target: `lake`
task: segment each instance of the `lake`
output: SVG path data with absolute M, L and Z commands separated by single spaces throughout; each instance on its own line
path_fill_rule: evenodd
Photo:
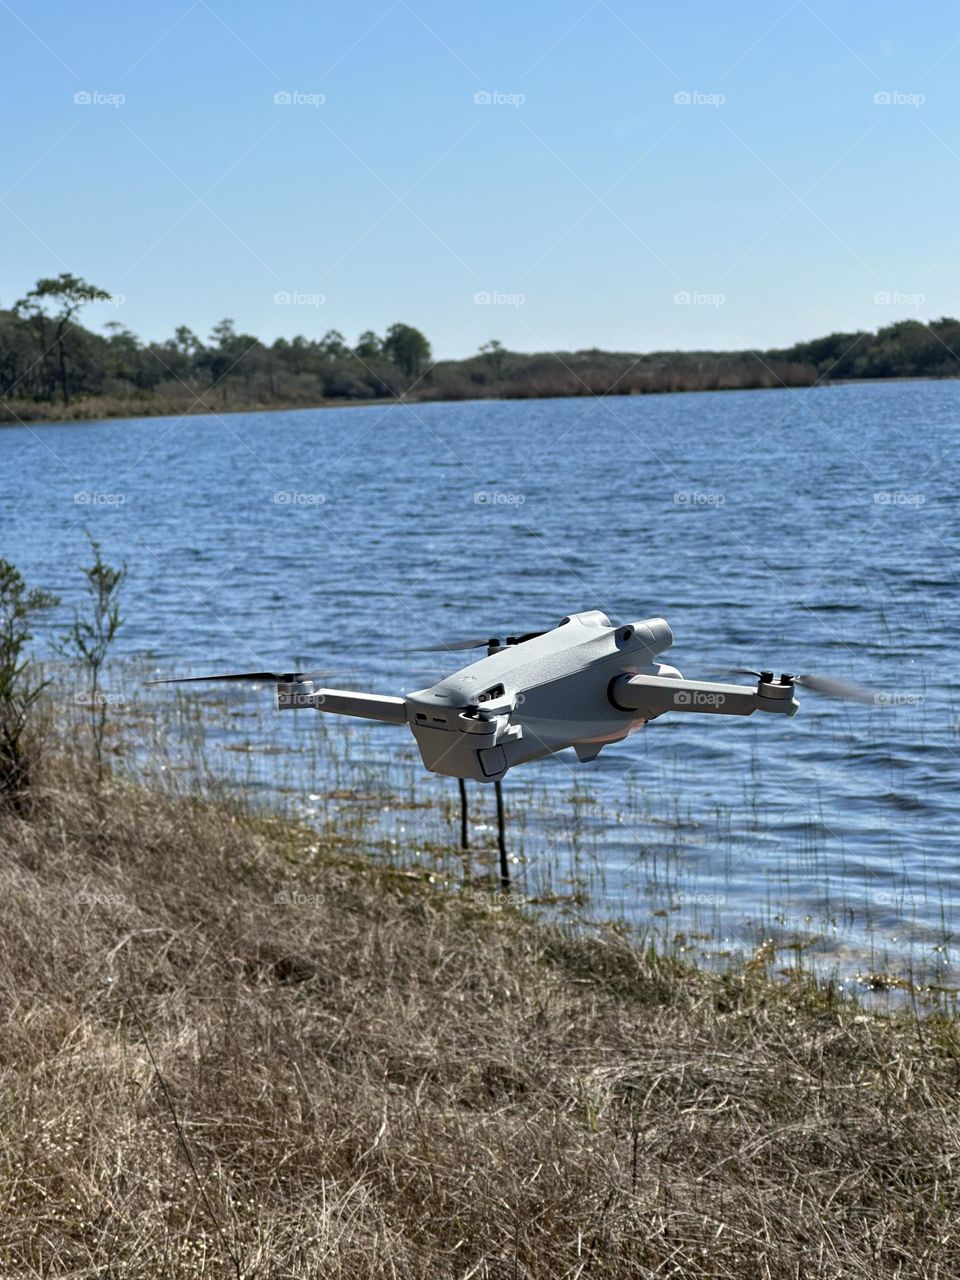
M 588 848 L 601 907 L 715 953 L 748 948 L 771 936 L 855 977 L 884 962 L 952 982 L 952 941 L 960 892 L 960 708 L 957 700 L 960 384 L 947 381 L 664 396 L 383 406 L 6 428 L 0 433 L 2 553 L 32 582 L 62 594 L 61 620 L 79 599 L 85 525 L 129 571 L 119 652 L 159 674 L 287 666 L 300 659 L 348 673 L 340 683 L 394 694 L 426 685 L 448 665 L 436 655 L 403 652 L 448 636 L 525 631 L 557 623 L 566 613 L 599 607 L 625 621 L 662 614 L 674 628 L 675 647 L 663 657 L 691 677 L 733 665 L 836 674 L 892 694 L 889 707 L 838 703 L 801 692 L 797 718 L 666 717 L 584 766 L 571 753 L 509 773 L 504 790 L 529 877 Z M 417 761 L 406 730 L 350 725 L 351 749 L 369 771 Z M 262 732 L 279 748 L 317 729 L 301 716 L 262 720 Z M 324 818 L 323 753 L 301 782 L 313 817 Z M 270 786 L 269 754 L 254 767 L 237 753 L 240 782 Z M 416 786 L 456 797 L 452 779 L 425 779 Z M 488 829 L 491 796 L 475 800 Z

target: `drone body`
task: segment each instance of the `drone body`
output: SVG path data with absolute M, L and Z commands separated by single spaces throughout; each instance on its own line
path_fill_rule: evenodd
M 669 709 L 745 715 L 762 705 L 756 691 L 739 686 L 684 681 L 676 668 L 655 661 L 674 639 L 666 621 L 657 618 L 615 627 L 599 610 L 566 617 L 556 628 L 518 643 L 490 649 L 487 656 L 430 687 L 406 696 L 407 720 L 416 738 L 425 768 L 438 773 L 488 782 L 499 780 L 510 767 L 572 746 L 581 761 L 593 760 L 607 743 L 618 741 Z M 792 688 L 778 686 L 770 708 L 793 714 L 797 709 Z
M 607 743 L 618 741 L 668 711 L 747 716 L 760 709 L 793 717 L 800 708 L 794 697 L 797 682 L 838 696 L 858 697 L 862 691 L 822 677 L 780 676 L 760 671 L 756 687 L 683 679 L 677 669 L 656 660 L 674 641 L 669 625 L 660 617 L 615 627 L 603 612 L 593 611 L 570 615 L 553 629 L 508 640 L 473 641 L 439 648 L 487 647 L 488 654 L 430 687 L 399 697 L 317 687 L 316 673 L 255 673 L 191 678 L 275 681 L 278 710 L 311 709 L 411 727 L 426 769 L 448 776 L 497 783 L 511 767 L 572 746 L 581 761 L 593 760 Z

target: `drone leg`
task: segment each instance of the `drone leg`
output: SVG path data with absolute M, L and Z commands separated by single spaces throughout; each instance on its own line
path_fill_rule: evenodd
M 498 843 L 500 863 L 500 876 L 501 892 L 510 892 L 510 873 L 505 840 L 505 822 L 502 785 L 500 781 L 496 781 L 495 786 L 497 809 L 498 831 Z
M 461 813 L 460 836 L 460 848 L 465 851 L 469 849 L 468 815 L 466 786 L 464 778 L 458 778 L 458 784 L 460 799 Z

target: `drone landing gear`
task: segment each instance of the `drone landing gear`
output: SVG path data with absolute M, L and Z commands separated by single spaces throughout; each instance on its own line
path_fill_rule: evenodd
M 510 892 L 510 871 L 505 836 L 505 813 L 501 781 L 496 781 L 495 786 L 498 832 L 498 848 L 501 892 Z M 458 787 L 460 799 L 460 847 L 462 851 L 468 851 L 469 847 L 468 805 L 465 780 L 458 777 Z
M 469 849 L 469 840 L 468 817 L 467 798 L 465 780 L 462 778 L 458 778 L 458 786 L 460 798 L 461 810 L 460 835 L 460 846 L 461 850 L 465 851 Z
M 501 781 L 496 781 L 495 785 L 498 827 L 498 845 L 500 864 L 500 877 L 501 891 L 506 893 L 510 892 L 510 874 L 505 839 L 505 820 L 502 787 Z

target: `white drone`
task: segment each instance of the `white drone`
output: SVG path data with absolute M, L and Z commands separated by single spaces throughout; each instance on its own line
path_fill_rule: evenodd
M 667 712 L 747 716 L 758 710 L 793 717 L 800 708 L 794 692 L 799 685 L 832 696 L 872 703 L 877 697 L 864 687 L 817 675 L 792 675 L 731 669 L 758 678 L 755 686 L 684 679 L 675 667 L 655 661 L 674 642 L 671 628 L 661 617 L 615 626 L 604 613 L 596 610 L 570 615 L 551 630 L 512 637 L 456 641 L 432 647 L 446 651 L 485 647 L 488 654 L 426 689 L 398 697 L 326 688 L 316 683 L 325 672 L 251 672 L 180 678 L 187 681 L 244 681 L 276 684 L 276 705 L 279 710 L 311 709 L 411 727 L 426 769 L 443 775 L 491 783 L 499 782 L 511 767 L 572 747 L 581 762 L 595 759 L 606 744 L 618 741 Z

